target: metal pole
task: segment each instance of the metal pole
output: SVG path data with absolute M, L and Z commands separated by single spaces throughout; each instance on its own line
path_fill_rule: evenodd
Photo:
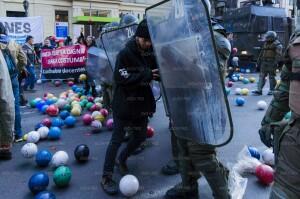
M 90 1 L 90 11 L 89 9 L 90 13 L 90 17 L 91 19 L 92 12 L 91 7 L 92 3 Z M 90 36 L 92 36 L 92 25 L 90 25 Z

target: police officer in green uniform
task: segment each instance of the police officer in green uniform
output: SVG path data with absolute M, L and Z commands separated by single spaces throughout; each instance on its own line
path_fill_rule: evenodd
M 276 32 L 272 31 L 268 31 L 266 34 L 266 41 L 263 46 L 262 50 L 258 59 L 258 63 L 260 64 L 260 73 L 258 85 L 257 90 L 253 91 L 252 93 L 256 95 L 262 95 L 262 90 L 265 84 L 265 79 L 268 75 L 269 77 L 270 89 L 268 93 L 268 95 L 272 95 L 276 85 L 276 80 L 275 78 L 277 65 L 282 53 L 282 46 L 278 39 L 277 40 L 277 36 Z

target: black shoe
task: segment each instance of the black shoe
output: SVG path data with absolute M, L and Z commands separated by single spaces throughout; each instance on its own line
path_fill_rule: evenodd
M 262 91 L 261 91 L 256 90 L 251 92 L 255 95 L 262 95 Z
M 164 166 L 163 166 L 161 170 L 162 174 L 167 175 L 175 175 L 179 173 L 179 170 L 176 163 L 172 160 L 170 161 Z
M 12 158 L 12 154 L 10 150 L 9 149 L 5 150 L 7 149 L 3 150 L 0 150 L 0 160 L 11 160 Z
M 126 163 L 122 161 L 118 160 L 116 160 L 116 165 L 118 168 L 121 175 L 124 176 L 128 174 L 129 172 L 129 170 Z
M 116 195 L 118 192 L 118 187 L 116 182 L 110 177 L 103 177 L 101 182 L 101 186 L 106 193 L 110 195 Z
M 198 187 L 196 187 L 193 189 L 184 188 L 182 185 L 182 183 L 179 183 L 172 188 L 167 191 L 164 197 L 164 199 L 198 199 L 199 197 L 198 191 Z
M 141 153 L 145 150 L 146 146 L 143 144 L 141 144 L 140 147 L 139 147 L 131 154 L 133 155 L 137 155 Z
M 270 90 L 267 95 L 273 95 L 273 91 L 271 90 Z

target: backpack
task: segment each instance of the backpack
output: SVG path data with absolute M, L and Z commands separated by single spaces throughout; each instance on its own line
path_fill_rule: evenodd
M 14 59 L 11 54 L 9 49 L 6 46 L 6 48 L 1 50 L 7 65 L 9 71 L 10 77 L 12 77 L 18 73 L 16 64 Z

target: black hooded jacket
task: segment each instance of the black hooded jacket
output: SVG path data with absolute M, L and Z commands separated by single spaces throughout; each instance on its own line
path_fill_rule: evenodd
M 155 101 L 150 85 L 152 78 L 152 71 L 150 70 L 157 68 L 157 66 L 153 52 L 153 50 L 143 53 L 139 50 L 134 36 L 119 53 L 117 57 L 114 74 L 114 81 L 115 83 L 113 101 L 113 113 L 118 117 L 122 119 L 132 119 L 142 117 L 152 116 L 155 111 L 156 107 Z

